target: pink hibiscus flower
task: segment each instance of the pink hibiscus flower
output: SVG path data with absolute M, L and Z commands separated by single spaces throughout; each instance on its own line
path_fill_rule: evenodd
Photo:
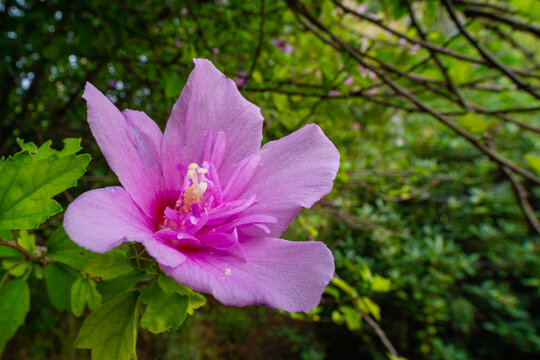
M 243 306 L 251 304 L 261 304 L 294 312 L 311 310 L 319 303 L 322 292 L 333 276 L 334 266 L 332 254 L 324 244 L 318 241 L 292 242 L 278 238 L 302 208 L 308 208 L 331 190 L 339 165 L 339 153 L 317 125 L 309 125 L 279 140 L 270 142 L 261 147 L 263 118 L 260 109 L 243 98 L 233 82 L 217 70 L 208 60 L 195 59 L 195 66 L 180 97 L 174 106 L 164 133 L 144 112 L 131 110 L 120 111 L 94 86 L 87 83 L 83 97 L 87 102 L 90 128 L 110 167 L 117 175 L 122 185 L 88 191 L 73 201 L 65 211 L 64 228 L 74 242 L 94 252 L 107 252 L 124 242 L 133 241 L 143 244 L 167 275 L 197 291 L 209 293 L 226 305 Z

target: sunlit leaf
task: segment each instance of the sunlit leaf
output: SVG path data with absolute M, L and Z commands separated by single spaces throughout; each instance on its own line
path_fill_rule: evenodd
M 50 151 L 49 147 L 39 150 L 33 155 L 26 150 L 9 157 L 0 169 L 0 229 L 26 229 L 35 228 L 48 218 L 62 210 L 61 206 L 51 197 L 76 184 L 77 179 L 83 174 L 90 160 L 90 156 L 86 154 L 80 155 L 73 155 L 73 142 L 71 142 L 68 151 L 64 152 Z
M 87 317 L 80 330 L 74 344 L 75 348 L 91 349 L 92 359 L 107 360 L 126 360 L 137 359 L 136 350 L 138 299 L 138 292 L 129 292 L 116 297 L 105 303 Z

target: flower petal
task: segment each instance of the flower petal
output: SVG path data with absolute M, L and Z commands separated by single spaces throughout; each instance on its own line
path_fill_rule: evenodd
M 197 291 L 209 293 L 225 305 L 242 306 L 254 304 L 262 304 L 292 312 L 309 311 L 318 305 L 324 288 L 333 277 L 334 265 L 332 254 L 324 244 L 316 241 L 296 242 L 272 238 L 253 238 L 243 243 L 242 247 L 246 258 L 245 262 L 240 261 L 238 257 L 230 253 L 212 249 L 201 249 L 188 253 L 186 261 L 176 268 L 161 266 L 166 274 Z
M 147 252 L 159 263 L 166 266 L 176 267 L 184 262 L 186 258 L 182 253 L 173 247 L 157 238 L 147 240 L 143 243 Z
M 87 82 L 83 98 L 87 100 L 88 112 L 88 120 L 92 133 L 109 165 L 118 176 L 121 183 L 135 201 L 150 218 L 156 219 L 157 202 L 163 194 L 163 184 L 161 168 L 161 143 L 163 135 L 156 123 L 143 112 L 130 110 L 126 110 L 122 113 L 97 89 L 91 84 Z
M 152 223 L 144 214 L 130 196 L 126 190 L 121 187 L 114 186 L 89 191 L 76 198 L 68 207 L 65 213 L 63 223 L 66 233 L 77 244 L 91 251 L 101 253 L 109 251 L 120 244 L 127 241 L 134 241 L 143 242 L 151 239 L 153 234 Z
M 207 60 L 201 59 L 194 59 L 195 66 L 178 100 L 173 107 L 164 135 L 162 151 L 164 177 L 169 189 L 175 189 L 182 181 L 183 175 L 176 164 L 188 165 L 193 162 L 201 164 L 207 138 L 218 141 L 213 147 L 216 151 L 215 157 L 219 157 L 218 149 L 226 154 L 218 168 L 227 169 L 234 163 L 259 150 L 262 138 L 262 116 L 258 107 L 243 98 L 232 80 L 228 79 Z
M 242 192 L 241 199 L 256 195 L 256 203 L 242 214 L 253 214 L 251 213 L 274 215 L 278 220 L 275 224 L 267 224 L 271 231 L 268 236 L 279 237 L 302 207 L 309 208 L 322 197 L 331 191 L 335 177 L 339 167 L 339 153 L 332 143 L 317 125 L 310 124 L 283 138 L 265 144 L 257 154 L 261 159 L 258 169 Z M 224 183 L 229 180 L 225 178 Z

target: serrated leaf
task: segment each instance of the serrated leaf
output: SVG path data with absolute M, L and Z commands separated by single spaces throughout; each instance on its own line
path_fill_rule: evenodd
M 97 290 L 94 281 L 90 279 L 86 278 L 78 278 L 73 284 L 71 288 L 71 309 L 74 314 L 78 317 L 82 315 L 84 308 L 87 303 L 89 309 L 94 310 L 100 306 L 101 302 L 101 296 Z
M 149 286 L 141 296 L 141 300 L 147 305 L 146 311 L 141 319 L 141 326 L 156 334 L 166 331 L 174 330 L 180 326 L 185 319 L 189 300 L 189 296 L 181 295 L 177 293 L 166 293 L 158 284 L 154 283 Z
M 125 253 L 117 248 L 109 252 L 101 254 L 93 254 L 93 258 L 88 261 L 81 271 L 81 272 L 86 273 L 93 277 L 99 277 L 105 280 L 113 279 L 119 276 L 124 275 L 133 271 L 132 267 L 127 262 Z
M 0 170 L 0 229 L 27 229 L 36 228 L 48 218 L 63 209 L 52 197 L 74 185 L 78 179 L 84 172 L 90 160 L 90 156 L 86 154 L 82 155 L 64 154 L 56 152 L 49 156 L 42 158 L 39 151 L 33 156 L 25 150 L 9 157 Z
M 143 272 L 132 272 L 118 277 L 111 280 L 105 281 L 100 282 L 97 286 L 98 291 L 102 294 L 103 300 L 105 302 L 114 297 L 127 290 L 136 283 L 146 277 L 146 274 Z
M 17 330 L 24 322 L 27 314 L 30 309 L 30 294 L 27 282 L 23 279 L 14 279 L 5 284 L 0 289 L 0 356 L 2 355 L 6 342 L 15 334 Z
M 39 148 L 32 142 L 25 142 L 23 139 L 17 138 L 17 142 L 21 148 L 22 151 L 30 152 L 34 160 L 44 159 L 56 154 L 56 155 L 63 156 L 74 154 L 81 150 L 82 148 L 80 144 L 82 140 L 79 138 L 67 138 L 63 140 L 64 146 L 62 150 L 60 151 L 51 148 L 52 141 L 49 140 L 42 144 Z
M 73 284 L 79 276 L 78 272 L 68 266 L 58 263 L 52 263 L 47 265 L 45 278 L 46 282 L 46 287 L 49 298 L 54 307 L 58 310 L 63 311 L 71 309 L 71 289 Z
M 59 226 L 50 237 L 47 242 L 47 257 L 51 259 L 68 265 L 78 270 L 82 269 L 85 264 L 92 258 L 92 253 L 80 247 L 71 240 L 67 235 L 63 227 Z
M 105 303 L 95 311 L 89 315 L 83 324 L 75 341 L 74 345 L 76 348 L 91 349 L 91 353 L 92 359 L 107 360 L 126 360 L 137 359 L 136 352 L 138 292 L 129 292 L 116 297 Z

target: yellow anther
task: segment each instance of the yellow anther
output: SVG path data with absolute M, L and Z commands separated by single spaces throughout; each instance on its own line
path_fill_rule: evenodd
M 195 195 L 199 197 L 203 195 L 207 189 L 208 185 L 206 182 L 202 182 L 196 186 L 193 192 Z
M 186 186 L 182 200 L 182 210 L 185 212 L 191 211 L 191 205 L 198 203 L 200 204 L 201 197 L 202 197 L 208 188 L 208 183 L 205 182 L 205 176 L 208 172 L 208 169 L 200 168 L 196 163 L 192 163 L 188 166 L 188 170 L 186 176 L 187 179 L 192 181 L 192 185 L 187 187 Z

